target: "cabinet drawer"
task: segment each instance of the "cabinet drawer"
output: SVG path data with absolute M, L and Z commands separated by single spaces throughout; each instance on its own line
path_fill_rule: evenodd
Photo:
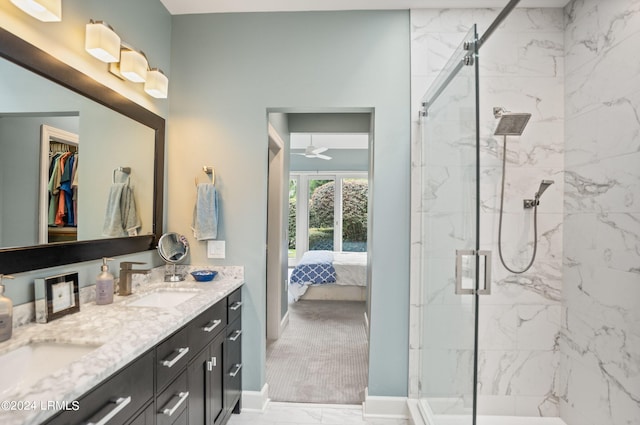
M 154 350 L 151 350 L 124 368 L 100 385 L 79 399 L 79 411 L 66 411 L 52 419 L 48 425 L 76 425 L 82 423 L 98 423 L 106 417 L 110 417 L 108 425 L 121 425 L 130 420 L 138 410 L 142 408 L 153 396 Z
M 187 376 L 186 372 L 178 376 L 175 381 L 170 384 L 161 394 L 157 396 L 156 402 L 157 408 L 156 421 L 156 425 L 170 425 L 178 420 L 187 407 L 189 395 L 187 383 Z
M 241 316 L 242 305 L 241 288 L 239 288 L 227 297 L 227 309 L 228 307 L 227 316 L 227 323 L 231 323 Z
M 240 318 L 227 325 L 225 345 L 227 347 L 226 352 L 226 356 L 227 362 L 240 363 L 241 361 L 241 352 L 242 330 L 242 322 Z
M 189 358 L 192 358 L 208 344 L 217 335 L 224 329 L 227 323 L 226 316 L 226 304 L 225 300 L 221 300 L 201 314 L 188 325 L 188 341 L 191 349 Z
M 160 391 L 174 378 L 182 371 L 187 364 L 190 357 L 191 350 L 188 341 L 188 328 L 183 328 L 157 346 L 156 351 L 156 356 L 157 360 L 156 365 L 157 376 L 156 385 L 156 391 Z

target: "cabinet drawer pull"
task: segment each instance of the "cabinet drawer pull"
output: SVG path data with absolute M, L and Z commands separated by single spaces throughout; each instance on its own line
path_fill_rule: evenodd
M 210 332 L 214 330 L 217 326 L 218 326 L 223 322 L 220 320 L 214 320 L 208 324 L 208 326 L 203 327 L 202 330 L 206 332 Z
M 131 401 L 131 395 L 126 397 L 120 397 L 116 399 L 111 399 L 106 406 L 101 409 L 94 417 L 90 418 L 86 425 L 107 425 L 110 420 L 114 417 L 128 405 Z M 106 414 L 102 415 L 103 410 L 108 410 Z M 98 421 L 93 419 L 97 417 L 102 417 Z M 113 403 L 113 407 L 111 406 Z
M 187 399 L 189 395 L 189 392 L 181 392 L 173 396 L 168 404 L 166 405 L 169 405 L 169 403 L 177 398 L 177 400 L 173 406 L 174 407 L 165 407 L 161 412 L 162 414 L 171 417 L 178 409 Z
M 170 368 L 173 366 L 182 358 L 189 352 L 189 347 L 181 347 L 183 348 L 179 348 L 172 353 L 170 357 L 164 360 L 160 361 L 160 365 Z
M 237 301 L 229 307 L 230 310 L 235 311 L 239 309 L 242 306 L 243 302 L 241 301 Z
M 229 340 L 234 342 L 241 336 L 242 332 L 242 330 L 236 330 L 233 334 L 233 335 L 228 337 Z
M 233 371 L 228 374 L 232 377 L 234 377 L 238 374 L 242 367 L 242 364 L 235 364 L 234 369 Z

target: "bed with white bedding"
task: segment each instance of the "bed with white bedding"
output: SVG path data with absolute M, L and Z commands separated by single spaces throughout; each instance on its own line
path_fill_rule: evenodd
M 289 281 L 289 301 L 296 301 L 301 298 L 308 299 L 354 300 L 363 301 L 366 297 L 367 273 L 367 252 L 360 252 L 309 251 L 304 253 L 301 260 L 292 272 Z

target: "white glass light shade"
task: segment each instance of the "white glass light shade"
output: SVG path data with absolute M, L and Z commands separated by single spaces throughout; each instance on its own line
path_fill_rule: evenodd
M 143 54 L 134 50 L 122 49 L 120 56 L 120 71 L 121 75 L 130 81 L 140 83 L 145 82 L 147 77 L 148 62 Z
M 155 98 L 165 99 L 168 95 L 168 79 L 160 69 L 154 68 L 147 72 L 147 79 L 145 83 L 144 89 L 146 93 Z
M 61 0 L 11 0 L 12 3 L 26 13 L 39 20 L 45 22 L 57 22 L 61 21 Z
M 93 22 L 86 25 L 85 48 L 91 55 L 104 62 L 108 63 L 119 62 L 120 48 L 121 39 L 110 27 L 103 23 L 99 22 L 93 23 Z

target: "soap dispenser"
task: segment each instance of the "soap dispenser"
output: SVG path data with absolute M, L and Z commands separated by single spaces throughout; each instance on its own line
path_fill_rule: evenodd
M 113 303 L 114 289 L 114 276 L 109 271 L 107 261 L 112 261 L 113 259 L 105 257 L 103 259 L 103 263 L 101 267 L 101 273 L 97 276 L 96 283 L 96 305 L 104 305 Z
M 5 278 L 13 279 L 13 277 L 8 275 L 4 275 L 0 274 L 0 342 L 8 340 L 11 338 L 12 334 L 13 323 L 12 318 L 12 308 L 13 310 L 12 301 L 8 297 L 4 296 L 4 286 L 2 283 L 2 279 Z

